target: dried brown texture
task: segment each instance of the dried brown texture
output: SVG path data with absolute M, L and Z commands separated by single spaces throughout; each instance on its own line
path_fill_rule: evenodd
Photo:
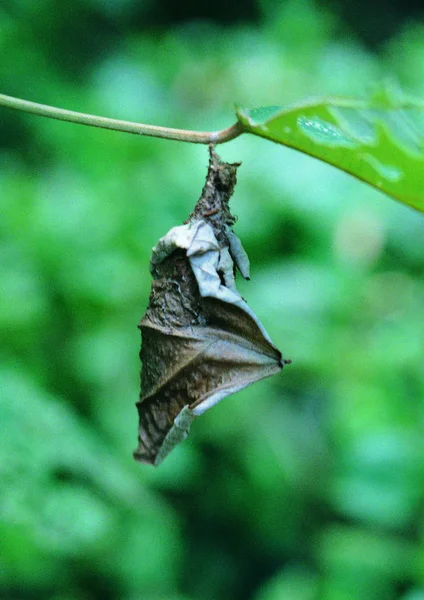
M 202 219 L 209 223 L 213 228 L 216 237 L 221 247 L 228 246 L 228 241 L 225 235 L 225 225 L 231 226 L 235 223 L 236 219 L 231 213 L 229 207 L 229 201 L 233 193 L 237 180 L 237 169 L 241 163 L 223 163 L 211 145 L 210 150 L 210 158 L 208 171 L 203 189 L 200 197 L 193 211 L 186 222 L 193 220 L 198 220 Z
M 281 354 L 263 335 L 254 319 L 239 307 L 213 298 L 202 298 L 189 261 L 183 250 L 177 250 L 156 267 L 156 278 L 153 282 L 147 310 L 139 325 L 142 333 L 142 347 L 140 353 L 142 364 L 140 400 L 137 404 L 139 415 L 139 445 L 134 455 L 137 460 L 153 464 L 159 450 L 176 417 L 187 404 L 192 409 L 219 391 L 239 389 L 252 382 L 277 372 L 284 364 Z M 211 147 L 208 175 L 201 196 L 189 220 L 205 220 L 211 225 L 221 248 L 228 246 L 225 227 L 234 223 L 228 204 L 236 182 L 237 164 L 222 163 Z

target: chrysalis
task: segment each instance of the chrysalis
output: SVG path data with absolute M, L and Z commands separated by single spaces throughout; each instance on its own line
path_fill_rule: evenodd
M 274 345 L 263 326 L 236 289 L 235 280 L 235 266 L 244 277 L 249 279 L 249 261 L 239 239 L 231 229 L 235 221 L 229 210 L 228 203 L 234 188 L 238 164 L 222 163 L 211 146 L 209 169 L 201 196 L 192 214 L 184 225 L 173 228 L 153 247 L 150 268 L 153 279 L 148 308 L 139 325 L 142 333 L 142 345 L 140 353 L 142 364 L 140 400 L 137 404 L 139 415 L 139 445 L 134 454 L 135 460 L 158 465 L 177 443 L 186 438 L 192 421 L 226 396 L 242 389 L 252 383 L 276 373 L 288 362 Z

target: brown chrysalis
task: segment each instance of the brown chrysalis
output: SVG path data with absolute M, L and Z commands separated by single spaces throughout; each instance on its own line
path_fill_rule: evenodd
M 236 172 L 239 165 L 222 162 L 211 146 L 209 168 L 204 188 L 193 212 L 184 225 L 173 228 L 153 247 L 150 268 L 153 278 L 148 307 L 139 325 L 142 333 L 142 345 L 140 353 L 142 364 L 140 400 L 137 404 L 139 415 L 139 444 L 134 456 L 136 460 L 158 465 L 177 443 L 186 438 L 192 421 L 224 397 L 277 372 L 287 363 L 272 342 L 263 326 L 238 292 L 235 285 L 235 271 L 236 265 L 243 277 L 249 278 L 249 261 L 239 239 L 232 230 L 235 220 L 230 212 L 228 204 L 236 182 Z

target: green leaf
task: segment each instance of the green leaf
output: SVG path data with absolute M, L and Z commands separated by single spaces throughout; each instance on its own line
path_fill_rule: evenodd
M 400 201 L 424 213 L 424 102 L 399 99 L 382 90 L 368 101 L 343 98 L 319 98 L 285 107 L 276 106 L 253 109 L 238 108 L 236 114 L 245 131 L 293 148 L 320 159 L 349 173 Z

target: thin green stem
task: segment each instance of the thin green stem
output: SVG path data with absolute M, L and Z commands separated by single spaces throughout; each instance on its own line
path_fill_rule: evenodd
M 108 118 L 57 108 L 0 94 L 0 105 L 17 110 L 59 120 L 68 121 L 79 124 L 135 134 L 180 141 L 203 144 L 220 144 L 232 140 L 243 133 L 243 126 L 238 122 L 226 129 L 214 132 L 201 132 L 156 126 Z

